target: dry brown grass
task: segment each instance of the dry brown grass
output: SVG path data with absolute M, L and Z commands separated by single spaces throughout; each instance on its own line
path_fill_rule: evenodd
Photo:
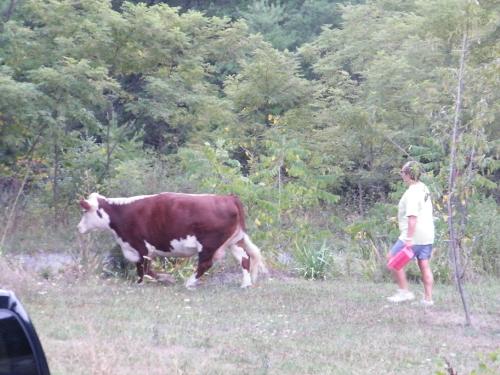
M 0 256 L 0 288 L 14 290 L 21 295 L 28 296 L 35 295 L 37 290 L 41 287 L 42 281 L 34 274 L 30 272 L 25 272 L 17 262 L 13 262 L 4 256 Z
M 313 282 L 290 278 L 275 278 L 261 282 L 258 287 L 243 291 L 238 288 L 239 275 L 233 277 L 212 275 L 195 291 L 188 291 L 182 285 L 162 286 L 157 284 L 137 285 L 117 279 L 102 280 L 96 277 L 73 277 L 57 276 L 45 281 L 37 276 L 10 270 L 0 263 L 3 271 L 0 275 L 1 286 L 9 279 L 9 285 L 22 299 L 35 324 L 45 348 L 53 375 L 114 374 L 118 375 L 139 374 L 157 375 L 174 374 L 192 375 L 228 374 L 433 374 L 446 369 L 445 358 L 459 374 L 466 374 L 479 366 L 480 356 L 499 349 L 500 335 L 500 287 L 497 281 L 468 286 L 475 327 L 465 327 L 459 299 L 452 286 L 437 285 L 436 290 L 436 306 L 425 309 L 415 304 L 389 305 L 384 298 L 394 290 L 393 284 L 378 284 L 348 280 Z

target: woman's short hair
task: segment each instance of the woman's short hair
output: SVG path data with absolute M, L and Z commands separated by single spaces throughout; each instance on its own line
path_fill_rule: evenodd
M 421 164 L 416 161 L 407 161 L 409 162 L 405 163 L 401 170 L 401 172 L 408 176 L 414 181 L 419 181 L 422 171 L 422 169 Z

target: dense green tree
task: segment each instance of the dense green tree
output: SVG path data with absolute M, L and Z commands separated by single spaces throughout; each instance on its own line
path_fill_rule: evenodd
M 244 18 L 248 23 L 252 32 L 259 33 L 276 48 L 283 50 L 288 49 L 292 50 L 305 42 L 309 41 L 315 36 L 319 34 L 323 25 L 329 25 L 335 27 L 339 27 L 340 17 L 337 5 L 344 1 L 338 1 L 326 0 L 286 1 L 254 0 L 245 8 L 241 7 L 239 10 L 239 16 Z
M 240 0 L 236 1 L 220 0 L 207 1 L 201 0 L 134 0 L 135 3 L 142 2 L 149 5 L 166 3 L 174 7 L 179 7 L 181 11 L 196 10 L 201 11 L 209 16 L 228 17 L 234 20 L 243 18 L 248 24 L 252 33 L 259 33 L 276 48 L 293 50 L 303 43 L 309 41 L 319 34 L 323 25 L 332 25 L 338 28 L 340 20 L 340 13 L 337 5 L 345 3 L 345 0 L 290 0 L 286 1 L 274 0 Z M 114 0 L 115 8 L 119 9 L 123 2 L 122 0 Z M 350 1 L 350 3 L 357 3 L 360 1 Z
M 39 92 L 34 84 L 30 83 L 19 82 L 13 79 L 11 70 L 5 67 L 0 72 L 0 85 L 2 89 L 2 93 L 0 96 L 0 159 L 2 162 L 2 173 L 9 174 L 8 167 L 14 167 L 18 154 L 27 153 L 31 143 L 43 133 L 43 128 L 37 125 L 39 120 L 44 116 L 40 102 L 41 93 Z
M 451 110 L 454 96 L 451 72 L 457 65 L 453 50 L 457 45 L 457 29 L 463 17 L 459 1 L 442 2 L 424 1 L 413 3 L 404 3 L 397 1 L 371 1 L 364 5 L 350 5 L 343 8 L 344 23 L 342 29 L 326 29 L 315 42 L 300 48 L 304 61 L 311 64 L 318 79 L 318 99 L 322 103 L 317 125 L 320 137 L 329 136 L 333 141 L 329 144 L 331 152 L 345 150 L 336 153 L 341 164 L 349 173 L 348 185 L 357 184 L 360 191 L 368 189 L 381 189 L 387 191 L 387 181 L 392 180 L 390 172 L 415 150 L 424 163 L 432 163 L 434 170 L 439 173 L 439 160 L 433 160 L 432 156 L 443 155 L 447 149 Z M 422 149 L 431 144 L 439 147 L 444 151 L 422 153 Z M 477 97 L 472 101 L 484 102 L 485 96 L 481 99 Z M 364 27 L 372 31 L 365 35 Z M 484 82 L 484 87 L 492 87 Z M 493 117 L 489 116 L 490 121 L 495 121 Z M 492 96 L 489 102 L 495 102 Z
M 240 73 L 227 79 L 225 83 L 225 91 L 230 99 L 234 104 L 241 117 L 250 124 L 270 126 L 272 115 L 282 115 L 289 110 L 307 104 L 310 91 L 306 80 L 301 77 L 299 64 L 290 53 L 283 53 L 274 49 L 269 45 L 264 45 L 255 50 L 252 59 L 242 63 L 242 69 Z

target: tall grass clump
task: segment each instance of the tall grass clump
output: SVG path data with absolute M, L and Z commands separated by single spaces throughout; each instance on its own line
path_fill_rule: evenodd
M 333 264 L 333 258 L 331 249 L 326 244 L 326 240 L 319 245 L 315 242 L 303 243 L 295 243 L 295 247 L 293 253 L 294 260 L 296 264 L 295 269 L 299 275 L 307 279 L 315 280 L 326 279 L 328 273 L 332 270 Z
M 474 201 L 470 208 L 466 234 L 462 241 L 462 247 L 471 258 L 469 263 L 472 264 L 472 270 L 474 273 L 485 274 L 500 277 L 500 236 L 498 228 L 500 228 L 500 216 L 498 206 L 493 198 L 487 198 Z
M 396 212 L 394 205 L 385 203 L 376 203 L 370 209 L 364 217 L 355 219 L 345 228 L 345 232 L 349 235 L 351 252 L 355 254 L 359 260 L 361 269 L 362 277 L 375 281 L 385 280 L 388 276 L 385 265 L 386 263 L 386 255 L 392 244 L 398 237 L 398 232 Z

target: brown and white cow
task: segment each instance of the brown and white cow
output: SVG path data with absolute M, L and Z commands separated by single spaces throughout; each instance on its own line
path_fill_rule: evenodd
M 193 288 L 199 279 L 215 262 L 223 257 L 226 249 L 230 249 L 242 267 L 243 275 L 242 287 L 249 287 L 256 281 L 259 271 L 266 271 L 259 249 L 250 239 L 245 230 L 244 208 L 238 197 L 231 195 L 165 193 L 125 198 L 108 198 L 93 192 L 88 199 L 79 201 L 84 212 L 77 229 L 82 234 L 92 230 L 110 230 L 121 247 L 124 257 L 131 262 L 136 263 L 139 278 L 138 283 L 142 281 L 145 274 L 156 279 L 160 279 L 150 268 L 150 260 L 157 256 L 174 257 L 185 257 L 198 256 L 198 264 L 196 272 L 186 281 L 186 287 Z

